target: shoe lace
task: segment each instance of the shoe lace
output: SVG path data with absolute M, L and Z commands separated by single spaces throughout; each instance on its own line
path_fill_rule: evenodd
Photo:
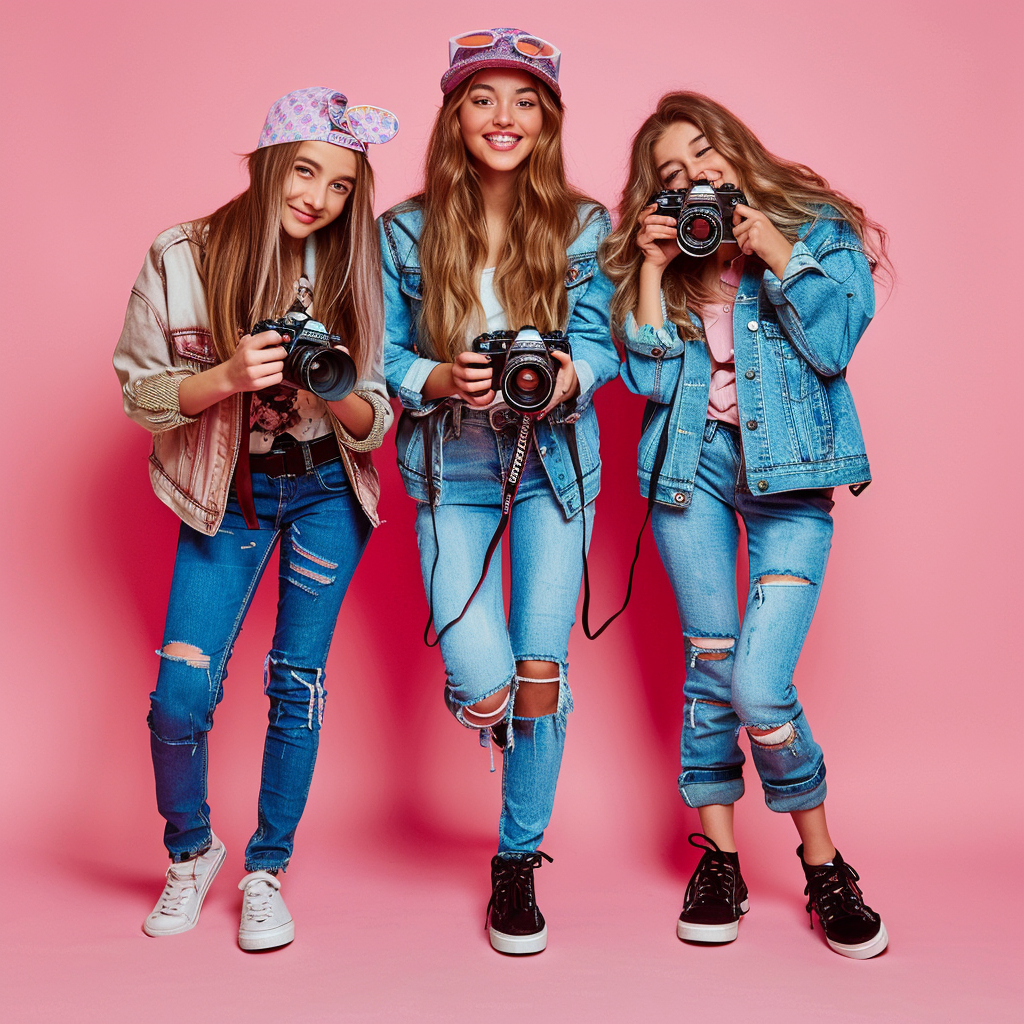
M 684 904 L 687 908 L 714 902 L 723 902 L 731 905 L 736 882 L 736 868 L 711 838 L 699 833 L 693 833 L 688 838 L 690 845 L 705 851 L 688 885 L 684 898 Z M 707 844 L 694 840 L 706 840 Z
M 811 875 L 803 892 L 809 897 L 806 907 L 810 920 L 810 926 L 813 931 L 813 918 L 812 909 L 816 911 L 824 926 L 836 919 L 846 916 L 858 916 L 873 921 L 875 914 L 863 903 L 863 892 L 857 884 L 860 877 L 854 868 L 844 862 L 820 870 Z
M 244 891 L 243 902 L 243 916 L 245 920 L 257 923 L 264 923 L 273 916 L 273 895 L 276 890 L 267 882 L 260 880 L 247 885 Z
M 534 869 L 542 866 L 542 858 L 552 863 L 554 859 L 542 851 L 537 851 L 530 856 L 510 858 L 502 858 L 495 870 L 492 893 L 485 914 L 485 929 L 493 909 L 502 917 L 512 910 L 531 910 L 536 904 L 533 873 Z
M 194 868 L 186 868 L 183 873 L 180 865 L 172 864 L 168 869 L 166 875 L 166 883 L 157 908 L 157 912 L 170 915 L 175 915 L 183 912 L 187 904 L 199 891 Z

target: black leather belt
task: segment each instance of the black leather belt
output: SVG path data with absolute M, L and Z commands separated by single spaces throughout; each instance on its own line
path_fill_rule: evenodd
M 272 478 L 301 476 L 311 471 L 316 467 L 340 459 L 341 454 L 336 437 L 333 433 L 308 442 L 296 442 L 286 447 L 263 454 L 250 454 L 249 460 L 251 472 L 261 472 Z

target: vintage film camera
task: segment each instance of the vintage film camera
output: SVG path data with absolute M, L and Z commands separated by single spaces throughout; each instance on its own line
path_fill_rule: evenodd
M 497 331 L 483 334 L 474 339 L 471 347 L 473 352 L 491 356 L 492 376 L 492 390 L 501 391 L 505 403 L 514 410 L 526 415 L 534 415 L 542 412 L 554 394 L 555 384 L 560 365 L 550 354 L 554 349 L 571 355 L 570 343 L 562 331 L 542 334 L 530 325 L 517 331 Z
M 273 330 L 282 336 L 282 345 L 287 351 L 284 363 L 282 384 L 312 392 L 325 401 L 335 401 L 346 397 L 354 388 L 357 377 L 356 366 L 351 357 L 333 346 L 341 341 L 340 336 L 329 333 L 324 325 L 302 313 L 289 313 L 280 319 L 259 321 L 250 331 L 252 335 Z
M 735 185 L 725 183 L 717 187 L 705 181 L 696 181 L 687 189 L 664 190 L 651 197 L 649 203 L 657 203 L 656 215 L 675 218 L 677 222 L 677 241 L 681 250 L 690 256 L 701 257 L 714 253 L 723 242 L 733 241 L 732 220 L 734 209 L 737 204 L 747 205 L 747 198 Z

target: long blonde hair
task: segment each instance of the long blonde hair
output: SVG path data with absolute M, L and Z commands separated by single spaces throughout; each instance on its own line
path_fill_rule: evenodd
M 654 113 L 645 120 L 632 140 L 629 176 L 621 196 L 619 225 L 607 238 L 602 251 L 604 270 L 617 287 L 611 306 L 613 323 L 619 332 L 628 313 L 637 307 L 639 291 L 638 277 L 643 255 L 636 243 L 639 216 L 653 194 L 665 187 L 656 173 L 653 147 L 670 126 L 683 120 L 695 125 L 711 146 L 735 167 L 750 205 L 763 212 L 788 240 L 795 242 L 807 224 L 823 217 L 846 221 L 861 240 L 873 268 L 891 269 L 887 255 L 887 234 L 881 226 L 867 217 L 863 209 L 841 193 L 831 188 L 824 178 L 805 165 L 785 160 L 767 151 L 751 130 L 724 106 L 696 92 L 673 92 L 662 96 Z M 715 301 L 707 274 L 707 261 L 680 255 L 667 266 L 662 285 L 669 316 L 685 338 L 700 336 L 687 311 Z
M 280 315 L 290 301 L 292 281 L 282 280 L 281 213 L 282 199 L 301 141 L 259 148 L 245 157 L 250 175 L 249 188 L 213 213 L 193 223 L 192 236 L 205 289 L 215 350 L 222 362 L 234 353 L 238 338 L 260 319 Z M 343 339 L 362 375 L 383 333 L 383 304 L 381 288 L 379 244 L 372 212 L 374 181 L 372 169 L 363 154 L 357 154 L 355 184 L 340 216 L 316 232 L 315 317 Z
M 489 247 L 478 175 L 463 143 L 458 112 L 473 83 L 471 77 L 445 97 L 434 123 L 427 151 L 424 190 L 409 201 L 423 210 L 423 228 L 418 243 L 423 282 L 419 335 L 436 357 L 451 362 L 466 346 L 467 331 L 485 326 L 477 288 Z M 580 231 L 578 204 L 593 201 L 567 183 L 562 148 L 563 111 L 559 98 L 539 79 L 536 86 L 544 118 L 535 148 L 520 167 L 504 245 L 495 274 L 494 287 L 512 328 L 531 324 L 543 332 L 564 328 L 569 313 L 564 281 L 567 265 L 566 248 Z

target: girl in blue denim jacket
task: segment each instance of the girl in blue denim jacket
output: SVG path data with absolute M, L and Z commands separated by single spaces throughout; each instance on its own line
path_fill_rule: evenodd
M 676 931 L 683 940 L 707 943 L 732 942 L 748 903 L 733 833 L 733 805 L 744 792 L 739 731 L 745 729 L 769 808 L 792 815 L 802 842 L 797 852 L 805 875 L 808 913 L 817 913 L 831 949 L 852 958 L 869 958 L 883 951 L 888 939 L 881 918 L 863 902 L 856 872 L 837 852 L 825 821 L 825 764 L 791 681 L 816 605 L 831 542 L 833 487 L 864 487 L 871 476 L 844 368 L 874 312 L 872 265 L 864 246 L 868 238 L 884 260 L 885 235 L 861 210 L 808 168 L 770 155 L 746 126 L 721 105 L 697 93 L 666 94 L 635 136 L 620 225 L 605 245 L 606 270 L 617 285 L 611 315 L 627 349 L 622 376 L 630 390 L 649 398 L 638 459 L 641 489 L 656 501 L 652 528 L 674 590 L 688 654 L 679 789 L 687 805 L 698 809 L 702 830 L 689 838 L 704 853 L 690 881 Z M 723 205 L 722 244 L 715 246 L 717 225 L 708 208 L 678 219 L 650 200 L 662 190 L 688 189 L 701 180 L 727 201 L 732 185 L 744 193 L 738 206 Z M 735 593 L 739 516 L 747 529 L 750 574 L 741 626 Z
M 572 700 L 567 679 L 567 645 L 582 577 L 583 515 L 566 425 L 575 423 L 584 500 L 589 506 L 598 493 L 600 466 L 596 417 L 591 402 L 595 389 L 616 376 L 619 364 L 607 317 L 612 288 L 597 266 L 597 249 L 610 228 L 607 213 L 566 184 L 561 147 L 561 113 L 557 48 L 520 30 L 504 28 L 467 33 L 450 39 L 450 67 L 441 80 L 444 99 L 430 138 L 424 192 L 381 217 L 386 322 L 384 375 L 405 408 L 398 430 L 398 462 L 408 494 L 419 502 L 416 524 L 423 577 L 446 668 L 445 702 L 458 722 L 503 750 L 502 802 L 488 916 L 490 942 L 500 952 L 525 955 L 545 949 L 547 929 L 534 897 L 533 872 L 545 855 L 538 850 L 550 818 Z M 543 332 L 566 331 L 573 353 L 552 352 L 558 369 L 551 397 L 537 416 L 511 512 L 509 531 L 511 578 L 510 612 L 506 623 L 499 549 L 471 603 L 502 511 L 503 485 L 525 447 L 524 421 L 492 387 L 492 368 L 469 344 L 480 333 L 529 326 Z

